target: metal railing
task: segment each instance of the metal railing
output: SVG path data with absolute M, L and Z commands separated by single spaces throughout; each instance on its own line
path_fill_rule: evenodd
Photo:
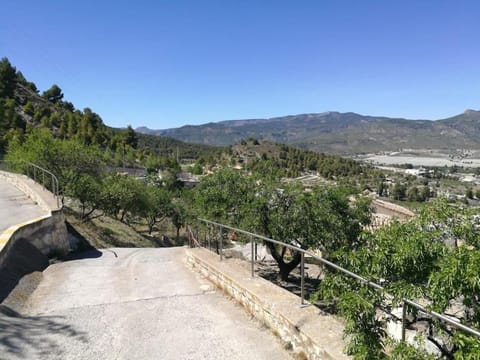
M 223 259 L 223 238 L 222 234 L 224 229 L 236 232 L 236 233 L 245 235 L 250 239 L 251 247 L 251 276 L 254 277 L 256 254 L 254 250 L 254 239 L 257 239 L 279 245 L 301 253 L 300 271 L 301 281 L 301 305 L 305 304 L 304 294 L 305 282 L 305 277 L 304 273 L 305 265 L 305 254 L 334 269 L 343 273 L 377 290 L 384 291 L 384 287 L 362 276 L 352 272 L 321 257 L 299 247 L 279 241 L 260 235 L 209 220 L 198 218 L 197 220 L 201 223 L 218 228 L 220 235 L 219 247 L 218 250 L 221 262 Z M 402 298 L 403 307 L 402 312 L 402 341 L 405 341 L 406 332 L 407 312 L 409 306 L 416 309 L 456 328 L 464 331 L 480 338 L 480 331 L 465 325 L 442 314 L 428 309 L 421 305 L 409 299 Z M 190 231 L 191 238 L 190 247 L 200 246 L 201 244 L 198 238 L 198 231 L 196 240 L 192 232 Z M 393 299 L 392 295 L 385 293 L 385 296 Z M 209 238 L 209 248 L 211 246 Z
M 53 194 L 55 198 L 57 203 L 57 207 L 60 208 L 59 182 L 56 176 L 52 172 L 37 165 L 23 160 L 19 161 L 0 160 L 0 168 L 10 172 L 23 174 L 29 177 L 33 180 L 41 185 L 44 189 L 49 191 Z

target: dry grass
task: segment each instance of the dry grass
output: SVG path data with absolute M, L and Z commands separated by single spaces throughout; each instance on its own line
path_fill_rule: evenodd
M 168 227 L 161 227 L 150 235 L 143 224 L 134 224 L 131 226 L 108 216 L 100 216 L 88 221 L 84 222 L 81 218 L 78 212 L 71 208 L 66 208 L 66 220 L 74 229 L 82 237 L 92 246 L 96 248 L 123 247 L 164 247 L 179 246 L 183 245 L 183 237 L 177 244 L 173 232 L 169 231 Z

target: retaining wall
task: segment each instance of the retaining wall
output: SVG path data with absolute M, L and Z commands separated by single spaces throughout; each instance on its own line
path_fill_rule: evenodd
M 249 271 L 234 262 L 228 261 L 220 262 L 217 255 L 200 248 L 186 250 L 188 265 L 200 273 L 233 298 L 246 309 L 246 311 L 268 327 L 274 334 L 280 338 L 287 348 L 292 350 L 297 358 L 316 359 L 351 359 L 342 352 L 345 346 L 343 339 L 343 324 L 334 316 L 322 314 L 318 309 L 311 305 L 301 306 L 299 297 L 283 289 L 260 277 L 251 278 Z
M 41 271 L 47 267 L 51 257 L 61 257 L 69 252 L 68 234 L 62 209 L 57 207 L 57 201 L 52 194 L 25 176 L 0 171 L 0 177 L 18 188 L 50 214 L 11 226 L 0 235 L 0 302 L 6 297 L 24 275 L 36 271 Z
M 32 246 L 38 250 L 38 252 L 47 257 L 58 256 L 65 255 L 69 250 L 67 238 L 67 232 L 64 215 L 60 210 L 50 215 L 47 215 L 22 223 L 13 226 L 4 231 L 0 236 L 0 268 L 2 268 L 5 262 L 7 257 L 11 255 L 16 243 L 26 241 Z
M 372 205 L 375 209 L 375 212 L 379 214 L 385 215 L 392 218 L 396 219 L 400 221 L 406 221 L 410 219 L 415 215 L 413 212 L 406 208 L 393 203 L 388 202 L 381 200 L 376 199 L 372 201 Z
M 31 179 L 25 175 L 17 174 L 4 171 L 0 171 L 0 179 L 1 179 L 11 184 L 17 188 L 25 194 L 31 199 L 38 204 L 39 207 L 48 212 L 59 210 L 61 208 L 57 205 L 57 201 L 53 194 Z

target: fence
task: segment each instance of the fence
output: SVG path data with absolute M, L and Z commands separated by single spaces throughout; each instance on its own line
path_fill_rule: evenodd
M 301 256 L 300 268 L 301 284 L 301 295 L 300 297 L 301 305 L 305 304 L 304 294 L 305 282 L 305 255 L 308 255 L 327 266 L 343 273 L 379 291 L 384 291 L 384 287 L 366 278 L 352 272 L 321 257 L 310 252 L 293 245 L 289 244 L 233 227 L 208 220 L 199 218 L 197 221 L 211 227 L 217 228 L 220 235 L 218 251 L 221 262 L 223 259 L 223 235 L 224 230 L 233 231 L 237 234 L 241 234 L 245 235 L 250 239 L 251 249 L 251 276 L 254 277 L 256 256 L 254 255 L 255 251 L 255 239 L 283 246 L 294 251 L 300 252 Z M 408 307 L 412 307 L 419 311 L 429 315 L 455 328 L 460 329 L 472 335 L 476 336 L 480 339 L 480 331 L 467 326 L 435 311 L 430 310 L 419 304 L 403 297 L 402 301 L 403 305 L 402 318 L 402 341 L 405 341 L 407 314 Z M 190 230 L 190 247 L 201 246 L 201 242 L 198 239 L 198 229 L 196 237 Z M 208 240 L 209 249 L 211 247 L 210 238 Z M 393 298 L 393 296 L 386 294 L 387 297 Z
M 35 164 L 25 161 L 18 161 L 0 160 L 0 169 L 11 172 L 23 174 L 29 177 L 38 183 L 42 185 L 44 189 L 49 190 L 53 194 L 55 198 L 57 203 L 57 207 L 60 208 L 59 183 L 57 177 L 51 172 Z

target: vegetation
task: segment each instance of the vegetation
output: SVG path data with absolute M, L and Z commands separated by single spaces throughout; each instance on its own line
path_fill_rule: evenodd
M 312 248 L 321 250 L 324 257 L 328 259 L 335 248 L 343 246 L 354 249 L 361 232 L 361 226 L 370 222 L 368 201 L 360 198 L 353 202 L 348 199 L 355 192 L 350 189 L 338 187 L 316 187 L 310 192 L 306 192 L 297 185 L 280 188 L 274 185 L 257 190 L 258 194 L 249 213 L 253 229 L 260 234 L 297 246 L 305 250 Z M 290 272 L 300 263 L 301 257 L 299 251 L 289 254 L 290 261 L 286 261 L 286 247 L 266 242 L 271 254 L 279 266 L 279 275 L 282 281 L 287 281 Z
M 311 247 L 320 249 L 324 257 L 385 287 L 385 293 L 372 289 L 354 279 L 333 271 L 327 271 L 315 298 L 326 310 L 333 311 L 345 318 L 349 344 L 346 351 L 357 359 L 405 358 L 432 359 L 433 355 L 403 343 L 390 345 L 387 351 L 386 323 L 393 318 L 392 312 L 404 297 L 428 303 L 433 310 L 454 314 L 450 307 L 455 304 L 463 310 L 454 312 L 465 324 L 479 328 L 480 275 L 478 275 L 480 235 L 474 209 L 450 204 L 444 200 L 433 201 L 412 221 L 405 223 L 396 222 L 373 233 L 362 231 L 360 224 L 367 224 L 369 220 L 368 201 L 360 198 L 353 202 L 348 195 L 358 193 L 358 189 L 335 186 L 314 187 L 307 192 L 297 184 L 288 185 L 254 174 L 249 176 L 237 171 L 223 169 L 204 180 L 194 191 L 198 215 L 245 229 L 307 249 Z M 475 339 L 429 318 L 425 318 L 429 329 L 424 332 L 425 340 L 435 344 L 444 356 L 459 359 L 475 358 L 478 350 L 475 345 Z M 279 279 L 288 281 L 290 272 L 298 265 L 300 258 L 297 252 L 288 253 L 285 248 L 266 243 L 279 267 Z M 439 341 L 443 334 L 452 334 L 451 342 Z M 417 323 L 414 318 L 406 326 L 415 329 Z M 413 309 L 408 309 L 409 313 L 415 316 Z M 394 295 L 392 300 L 386 293 Z
M 34 84 L 29 82 L 4 58 L 0 65 L 0 151 L 21 170 L 24 160 L 35 163 L 57 174 L 64 195 L 79 205 L 78 220 L 93 228 L 98 217 L 116 219 L 128 228 L 142 228 L 146 240 L 168 219 L 179 238 L 181 228 L 191 219 L 199 216 L 252 231 L 306 249 L 320 249 L 324 257 L 385 287 L 385 292 L 378 292 L 355 280 L 326 269 L 315 298 L 325 309 L 344 316 L 349 343 L 347 351 L 357 359 L 431 359 L 431 355 L 405 343 L 391 344 L 386 339 L 385 326 L 404 297 L 420 300 L 436 311 L 447 312 L 467 325 L 480 328 L 480 220 L 475 208 L 451 204 L 444 200 L 430 201 L 414 220 L 406 223 L 395 222 L 375 232 L 366 232 L 363 227 L 370 222 L 369 200 L 359 195 L 364 190 L 376 191 L 379 196 L 392 197 L 399 201 L 426 202 L 440 190 L 439 183 L 447 184 L 453 180 L 440 168 L 421 178 L 406 174 L 389 174 L 337 156 L 316 153 L 252 138 L 227 149 L 214 149 L 206 146 L 188 145 L 169 139 L 137 134 L 130 126 L 121 131 L 106 127 L 99 116 L 89 109 L 76 110 L 72 104 L 64 101 L 61 89 L 54 85 L 40 96 Z M 479 340 L 425 317 L 427 328 L 423 339 L 434 344 L 446 358 L 475 359 L 480 352 Z M 279 268 L 279 279 L 289 282 L 291 272 L 300 262 L 300 253 L 266 243 Z M 205 175 L 198 186 L 191 190 L 182 187 L 176 176 L 182 169 L 179 158 L 192 157 L 196 162 L 183 167 Z M 120 164 L 135 165 L 139 163 L 146 167 L 146 176 L 137 178 L 113 170 Z M 316 174 L 325 181 L 322 185 L 306 188 L 296 181 L 285 181 L 306 174 Z M 467 187 L 464 191 L 466 202 L 477 199 L 479 188 Z M 116 229 L 102 228 L 104 236 L 119 242 Z M 415 329 L 414 310 L 409 309 L 411 317 L 407 327 Z
M 232 147 L 232 154 L 236 161 L 244 165 L 245 169 L 249 170 L 255 173 L 270 173 L 270 176 L 275 178 L 284 177 L 297 177 L 307 172 L 316 173 L 327 179 L 331 179 L 353 177 L 357 177 L 362 175 L 364 171 L 368 171 L 370 168 L 359 163 L 359 162 L 337 156 L 309 151 L 282 144 L 277 144 L 266 141 L 259 141 L 255 139 L 249 139 Z
M 5 153 L 8 142 L 13 139 L 22 142 L 25 136 L 35 128 L 41 127 L 47 129 L 57 138 L 64 140 L 72 140 L 83 144 L 96 146 L 104 152 L 109 164 L 134 166 L 137 161 L 143 162 L 150 156 L 197 159 L 200 155 L 207 156 L 220 153 L 223 149 L 210 146 L 186 144 L 180 141 L 163 137 L 138 134 L 129 126 L 125 129 L 115 129 L 107 127 L 103 122 L 100 116 L 88 108 L 82 110 L 76 109 L 72 103 L 64 100 L 64 95 L 61 88 L 55 84 L 39 95 L 36 85 L 27 81 L 21 72 L 17 71 L 7 58 L 2 58 L 0 62 L 0 155 Z
M 455 315 L 462 317 L 463 322 L 477 328 L 479 327 L 480 276 L 476 270 L 480 254 L 478 245 L 479 229 L 472 222 L 471 210 L 454 207 L 440 200 L 424 211 L 414 220 L 405 224 L 394 223 L 374 233 L 364 234 L 363 244 L 354 251 L 340 247 L 333 255 L 335 262 L 384 286 L 387 293 L 394 295 L 394 299 L 390 300 L 381 293 L 341 274 L 332 272 L 322 282 L 315 298 L 325 302 L 338 311 L 347 321 L 346 332 L 352 339 L 348 348 L 349 353 L 358 359 L 382 358 L 384 353 L 384 330 L 388 316 L 378 317 L 377 310 L 381 309 L 385 314 L 389 314 L 394 306 L 398 306 L 402 298 L 420 299 L 429 303 L 431 308 L 441 312 L 448 311 L 455 302 L 462 310 Z M 476 349 L 470 347 L 472 341 L 478 341 L 428 318 L 429 330 L 424 335 L 439 347 L 441 353 L 460 359 L 468 359 L 479 354 Z M 453 343 L 443 343 L 437 339 L 445 332 L 454 334 Z M 452 243 L 463 243 L 467 246 L 451 246 Z M 399 350 L 393 352 L 398 359 Z M 416 325 L 414 320 L 408 327 Z M 470 341 L 459 341 L 458 337 Z
M 256 179 L 233 170 L 224 169 L 205 179 L 195 190 L 194 193 L 198 215 L 224 223 L 247 228 L 260 234 L 298 246 L 303 249 L 320 248 L 326 258 L 335 249 L 341 246 L 354 248 L 363 226 L 370 222 L 368 199 L 360 198 L 352 202 L 349 197 L 355 193 L 355 189 L 340 187 L 318 187 L 307 193 L 297 184 L 285 186 L 271 179 Z M 300 263 L 300 253 L 296 252 L 287 255 L 287 248 L 266 243 L 279 268 L 279 277 L 286 282 L 290 273 Z

